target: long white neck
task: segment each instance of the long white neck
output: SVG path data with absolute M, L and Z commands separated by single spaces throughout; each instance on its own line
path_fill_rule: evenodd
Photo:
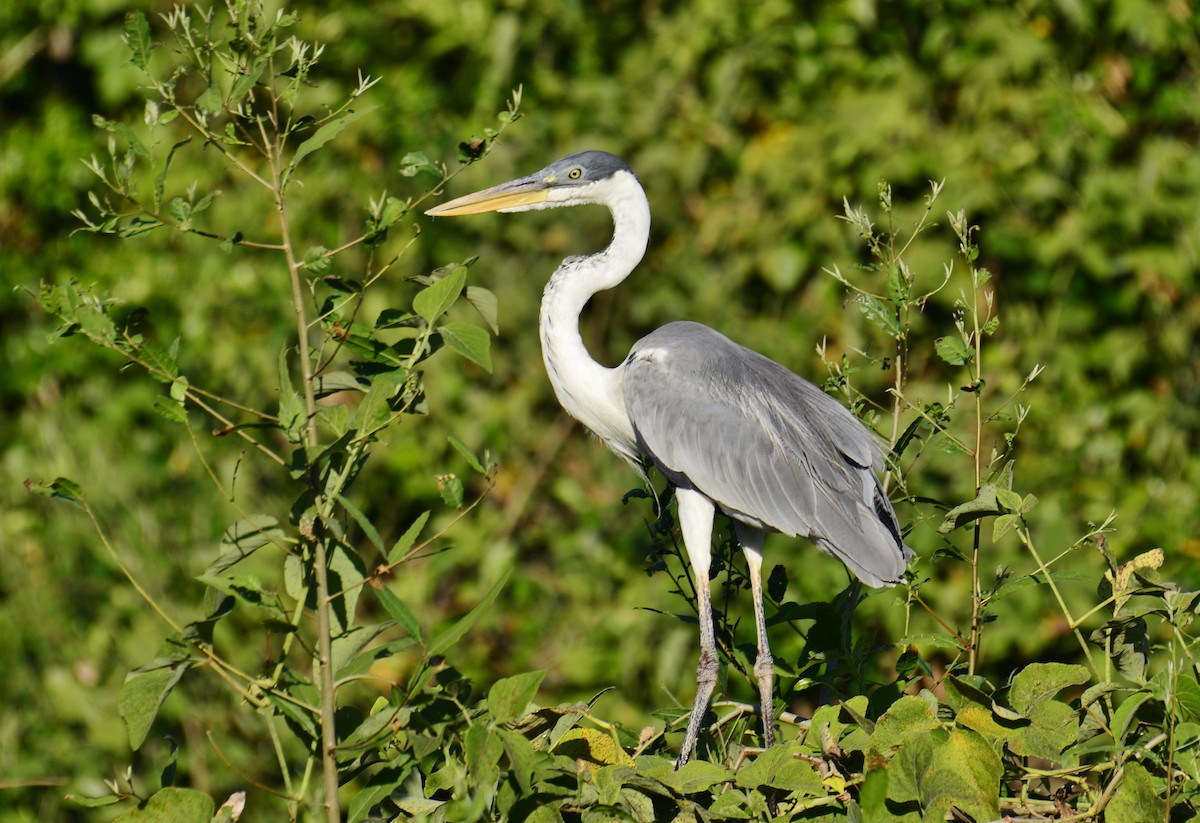
M 636 462 L 636 443 L 624 402 L 620 367 L 608 368 L 595 361 L 587 351 L 579 332 L 579 317 L 588 300 L 599 291 L 614 287 L 626 278 L 643 257 L 648 242 L 650 222 L 649 203 L 640 185 L 632 174 L 618 172 L 608 183 L 603 199 L 613 215 L 614 233 L 610 246 L 598 254 L 565 259 L 546 285 L 541 305 L 540 329 L 543 357 L 552 386 L 563 408 L 628 461 Z

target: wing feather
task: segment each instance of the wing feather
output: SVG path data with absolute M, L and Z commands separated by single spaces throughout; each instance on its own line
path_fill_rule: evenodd
M 673 483 L 703 492 L 731 516 L 753 526 L 811 538 L 823 550 L 841 559 L 867 584 L 876 586 L 898 581 L 911 554 L 900 537 L 898 523 L 875 474 L 883 462 L 873 436 L 850 412 L 815 386 L 767 358 L 698 323 L 680 322 L 665 326 L 638 341 L 622 368 L 625 403 L 640 447 Z

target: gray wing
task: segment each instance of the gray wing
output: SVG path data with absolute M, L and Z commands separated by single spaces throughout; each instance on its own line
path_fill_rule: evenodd
M 637 342 L 622 368 L 625 403 L 640 447 L 673 483 L 703 492 L 731 516 L 752 526 L 810 538 L 823 550 L 841 559 L 865 584 L 876 586 L 898 582 L 912 553 L 900 536 L 897 519 L 875 473 L 883 463 L 871 434 L 848 410 L 810 383 L 771 360 L 698 323 L 680 322 L 666 325 Z

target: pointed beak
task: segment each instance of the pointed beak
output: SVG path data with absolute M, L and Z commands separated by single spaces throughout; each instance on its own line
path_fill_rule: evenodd
M 463 196 L 428 210 L 424 213 L 431 216 L 458 216 L 510 210 L 542 203 L 547 200 L 550 187 L 547 182 L 535 176 L 515 180 Z

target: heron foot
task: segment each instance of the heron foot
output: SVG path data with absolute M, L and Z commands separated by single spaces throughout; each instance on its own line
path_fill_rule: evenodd
M 754 673 L 758 683 L 760 699 L 760 711 L 763 728 L 763 749 L 768 749 L 774 744 L 775 734 L 773 692 L 774 667 L 773 658 L 769 649 L 760 649 L 754 667 Z
M 716 684 L 719 664 L 714 650 L 705 648 L 701 650 L 700 658 L 697 669 L 697 689 L 686 732 L 679 756 L 675 764 L 676 770 L 680 769 L 691 759 L 697 744 L 699 732 L 710 703 Z

